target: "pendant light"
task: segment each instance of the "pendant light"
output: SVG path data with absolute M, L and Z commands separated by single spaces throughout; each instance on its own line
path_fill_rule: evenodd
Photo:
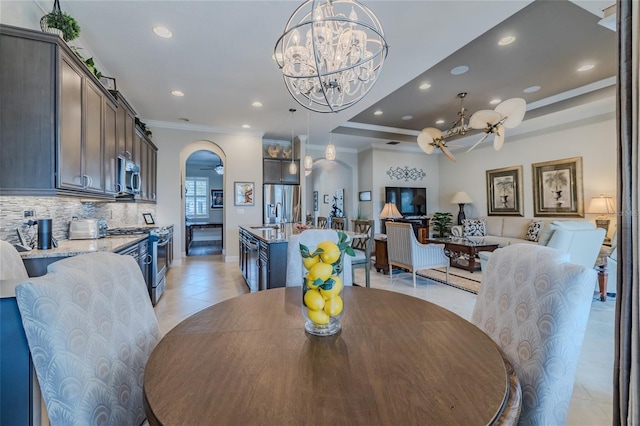
M 332 131 L 331 127 L 331 120 L 332 116 L 330 114 L 330 121 L 329 138 L 329 142 L 326 148 L 325 152 L 325 156 L 326 160 L 330 160 L 331 161 L 335 160 L 336 156 L 336 151 L 335 147 L 332 143 L 331 138 Z
M 291 142 L 292 146 L 291 155 L 291 162 L 289 166 L 289 172 L 292 176 L 293 175 L 297 174 L 298 170 L 297 165 L 294 160 L 295 158 L 295 151 L 294 146 L 295 148 L 294 135 L 294 130 L 293 115 L 296 110 L 297 109 L 292 108 L 288 110 L 291 112 L 292 120 L 292 133 Z
M 308 110 L 307 112 L 307 138 L 305 146 L 306 146 L 306 154 L 304 158 L 305 177 L 306 176 L 308 176 L 311 172 L 313 165 L 313 158 L 309 155 L 308 150 L 310 134 L 309 117 L 310 114 Z

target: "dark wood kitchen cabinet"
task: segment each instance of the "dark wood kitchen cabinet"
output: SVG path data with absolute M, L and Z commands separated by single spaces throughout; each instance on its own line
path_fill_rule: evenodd
M 117 100 L 118 109 L 117 110 L 117 155 L 135 161 L 134 156 L 134 139 L 136 135 L 135 124 L 135 112 L 131 106 L 124 97 L 121 92 L 113 91 L 111 93 Z
M 113 199 L 112 185 L 106 190 L 105 171 L 111 170 L 115 179 L 115 171 L 105 165 L 111 161 L 111 154 L 105 151 L 107 145 L 112 147 L 113 141 L 105 142 L 105 136 L 113 131 L 112 112 L 116 101 L 59 36 L 5 25 L 0 25 L 0 42 L 2 46 L 2 59 L 0 63 L 0 145 L 0 188 L 5 195 L 71 195 Z
M 61 188 L 102 193 L 104 189 L 102 166 L 104 101 L 104 95 L 101 91 L 87 76 L 85 70 L 73 64 L 71 58 L 63 54 L 60 59 L 60 160 L 59 171 Z
M 152 202 L 156 202 L 157 175 L 156 177 L 157 159 L 157 148 L 143 132 L 141 129 L 136 128 L 136 136 L 134 140 L 136 140 L 140 147 L 138 157 L 141 162 L 137 163 L 140 167 L 141 185 L 141 192 L 140 196 L 142 201 Z
M 289 172 L 290 159 L 285 159 L 263 158 L 263 183 L 268 184 L 300 184 L 300 160 L 294 160 L 297 166 L 297 173 L 292 175 Z

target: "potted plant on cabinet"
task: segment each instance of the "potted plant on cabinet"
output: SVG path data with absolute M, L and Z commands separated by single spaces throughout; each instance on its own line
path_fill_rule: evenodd
M 40 21 L 41 29 L 45 32 L 56 32 L 60 33 L 65 41 L 68 42 L 77 38 L 80 33 L 80 27 L 77 21 L 73 17 L 66 13 L 61 11 L 60 7 L 59 0 L 55 0 L 54 3 L 53 10 L 49 13 L 43 16 Z
M 436 212 L 430 222 L 433 224 L 433 229 L 438 233 L 437 236 L 442 238 L 446 236 L 450 229 L 452 222 L 452 214 L 447 212 L 448 213 L 442 212 Z

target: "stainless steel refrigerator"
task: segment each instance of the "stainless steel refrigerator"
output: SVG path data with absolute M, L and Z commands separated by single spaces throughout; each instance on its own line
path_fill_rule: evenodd
M 301 194 L 299 185 L 290 185 L 264 184 L 264 192 L 263 205 L 264 203 L 263 217 L 264 223 L 277 223 L 279 220 L 288 223 L 301 222 Z

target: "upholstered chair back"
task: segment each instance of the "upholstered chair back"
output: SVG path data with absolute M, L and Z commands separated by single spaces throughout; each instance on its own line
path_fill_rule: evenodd
M 416 272 L 420 269 L 424 269 L 442 267 L 446 267 L 446 280 L 448 283 L 449 263 L 449 259 L 444 255 L 444 244 L 422 244 L 417 241 L 412 227 L 410 223 L 390 222 L 386 222 L 388 260 L 391 280 L 393 283 L 393 266 L 403 268 L 412 272 L 414 288 L 416 285 Z
M 21 258 L 16 249 L 8 242 L 0 240 L 0 280 L 13 279 L 24 279 L 28 278 L 28 274 Z
M 332 241 L 337 243 L 339 239 L 337 231 L 328 229 L 310 229 L 304 231 L 299 234 L 290 236 L 288 240 L 287 252 L 286 279 L 286 286 L 289 287 L 301 286 L 304 274 L 299 245 L 302 244 L 308 247 L 310 252 L 314 252 L 321 241 Z M 341 276 L 343 285 L 352 285 L 351 256 L 345 254 L 343 262 L 343 270 Z
M 99 252 L 77 256 L 56 262 L 49 266 L 47 275 L 29 279 L 16 287 L 16 297 L 26 335 L 49 418 L 52 425 L 141 425 L 145 420 L 143 401 L 143 373 L 148 358 L 160 338 L 158 325 L 144 280 L 137 263 L 132 257 L 105 252 Z
M 546 247 L 528 244 L 514 244 L 494 251 L 488 261 L 472 317 L 472 322 L 490 336 L 502 349 L 515 370 L 522 388 L 523 401 L 520 424 L 537 425 L 565 424 L 585 331 L 593 296 L 593 284 L 596 274 L 595 270 L 568 262 L 570 254 Z

